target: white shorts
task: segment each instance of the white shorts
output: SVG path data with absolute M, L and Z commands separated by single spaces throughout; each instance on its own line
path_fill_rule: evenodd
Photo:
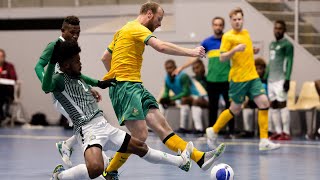
M 268 82 L 268 96 L 270 101 L 274 101 L 276 100 L 280 102 L 288 101 L 287 100 L 287 94 L 284 90 L 283 87 L 285 80 L 281 80 L 273 82 Z
M 114 151 L 118 151 L 125 142 L 126 132 L 112 126 L 111 126 L 103 116 L 98 117 L 92 120 L 87 124 L 81 127 L 80 133 L 76 134 L 77 139 L 80 144 L 84 153 L 87 148 L 88 148 L 88 146 L 96 145 L 100 145 L 103 151 L 111 150 Z

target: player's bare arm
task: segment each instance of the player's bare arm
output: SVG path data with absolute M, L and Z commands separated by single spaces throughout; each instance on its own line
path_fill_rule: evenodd
M 178 75 L 181 71 L 192 65 L 193 63 L 197 61 L 197 58 L 195 57 L 191 57 L 189 58 L 188 58 L 187 62 L 183 65 L 182 66 L 175 69 L 172 74 L 174 75 Z
M 107 71 L 109 71 L 111 67 L 111 64 L 112 54 L 107 50 L 106 49 L 103 55 L 101 60 L 103 63 Z
M 205 57 L 205 51 L 203 46 L 199 46 L 193 49 L 186 48 L 178 46 L 172 43 L 162 41 L 156 38 L 152 37 L 148 40 L 148 45 L 149 45 L 159 52 L 171 55 L 183 56 L 200 57 Z
M 245 50 L 246 46 L 245 44 L 239 44 L 236 46 L 231 50 L 227 52 L 221 53 L 220 57 L 220 61 L 222 61 L 223 62 L 228 60 L 231 59 L 232 56 L 237 52 L 243 52 Z

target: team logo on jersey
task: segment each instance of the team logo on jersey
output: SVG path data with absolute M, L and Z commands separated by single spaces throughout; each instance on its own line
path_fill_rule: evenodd
M 95 138 L 96 140 L 96 136 L 95 135 L 91 135 L 89 138 L 90 141 L 94 140 Z
M 133 107 L 132 114 L 133 116 L 137 116 L 139 113 L 138 109 L 134 108 Z
M 276 50 L 278 50 L 282 47 L 279 45 L 278 45 L 276 46 Z

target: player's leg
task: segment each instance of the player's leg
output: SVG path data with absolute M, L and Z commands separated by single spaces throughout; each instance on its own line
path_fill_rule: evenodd
M 225 102 L 225 109 L 228 109 L 229 108 L 231 104 L 229 96 L 229 82 L 225 82 L 221 83 L 220 91 L 220 95 L 221 93 Z M 230 134 L 234 134 L 235 121 L 233 117 L 227 124 L 228 128 L 229 128 L 229 132 Z
M 171 150 L 175 152 L 177 152 L 180 148 L 180 150 L 184 150 L 187 146 L 187 142 L 181 138 L 181 137 L 174 133 L 164 117 L 157 108 L 151 108 L 153 109 L 149 109 L 146 119 L 147 124 L 160 138 L 165 145 Z M 197 150 L 199 149 L 194 148 L 191 157 L 192 161 L 193 160 L 198 164 L 201 169 L 206 170 L 211 167 L 212 164 L 220 158 L 225 149 L 225 145 L 221 144 L 220 146 L 213 150 L 208 152 L 204 152 Z
M 289 140 L 291 139 L 290 134 L 290 120 L 289 111 L 287 107 L 287 92 L 285 92 L 283 88 L 284 80 L 280 80 L 276 82 L 277 84 L 276 99 L 278 102 L 278 106 L 279 112 L 281 119 L 282 125 L 282 129 L 281 136 L 277 139 L 280 140 Z
M 67 170 L 61 169 L 61 167 L 59 164 L 54 170 L 52 179 L 55 180 L 64 180 L 83 179 L 93 179 L 99 176 L 103 173 L 104 168 L 104 164 L 102 154 L 101 147 L 102 146 L 98 147 L 100 145 L 93 145 L 86 150 L 84 154 L 86 164 L 80 164 Z
M 209 122 L 208 126 L 210 127 L 214 125 L 217 119 L 218 109 L 219 98 L 220 92 L 219 94 L 217 83 L 214 83 L 208 82 L 208 88 L 209 106 Z
M 279 106 L 281 117 L 282 124 L 283 128 L 282 127 L 283 131 L 283 133 L 282 131 L 280 138 L 279 136 L 278 140 L 291 140 L 290 133 L 290 115 L 289 111 L 287 107 L 287 101 L 282 101 L 284 102 L 279 102 L 278 106 Z
M 180 110 L 180 122 L 179 129 L 175 132 L 182 133 L 187 133 L 188 131 L 188 124 L 190 112 L 190 106 L 192 102 L 192 98 L 190 97 L 183 97 L 178 101 L 181 101 Z M 177 102 L 176 104 L 178 104 Z
M 74 137 L 76 136 L 73 136 L 71 137 L 65 141 L 58 141 L 60 142 L 56 143 L 56 147 L 58 150 L 64 163 L 69 167 L 73 166 L 72 165 L 72 163 L 70 159 L 71 155 L 72 155 L 73 147 L 77 142 L 77 139 Z M 72 122 L 71 119 L 68 114 L 64 109 L 60 103 L 54 98 L 53 104 L 57 111 L 67 118 L 70 126 L 72 126 Z
M 259 108 L 258 113 L 258 120 L 260 136 L 259 150 L 269 150 L 276 149 L 280 147 L 280 144 L 276 144 L 272 142 L 268 139 L 268 115 L 269 101 L 265 93 L 265 89 L 263 87 L 260 79 L 256 79 L 251 81 L 251 84 L 249 93 L 249 97 L 252 98 L 253 96 L 254 101 L 258 107 Z
M 239 114 L 241 110 L 241 105 L 244 101 L 245 100 L 245 96 L 248 90 L 247 89 L 248 83 L 246 82 L 240 83 L 230 82 L 229 94 L 229 98 L 232 100 L 230 107 L 222 112 L 213 126 L 214 127 L 208 127 L 206 130 L 208 147 L 213 148 L 216 146 L 217 142 L 218 133 L 234 116 Z
M 140 83 L 122 82 L 118 82 L 117 85 L 109 88 L 109 95 L 120 125 L 126 125 L 132 136 L 137 138 L 141 141 L 145 141 L 148 135 L 148 130 L 146 124 L 144 120 L 145 118 L 142 108 L 141 101 L 141 95 L 143 92 L 143 88 Z M 117 170 L 124 164 L 131 154 L 130 153 L 116 152 L 115 156 L 112 159 L 109 165 L 106 170 L 107 176 L 111 175 L 115 177 L 117 176 Z M 126 94 L 130 94 L 130 96 L 126 96 Z
M 277 98 L 277 97 L 279 94 L 279 90 L 283 89 L 283 84 L 279 84 L 279 82 L 277 81 L 275 82 L 269 82 L 268 87 L 268 95 L 270 103 L 271 119 L 273 123 L 275 130 L 274 134 L 271 136 L 270 137 L 271 140 L 275 140 L 279 138 L 281 134 L 282 130 L 281 119 L 281 115 L 279 105 Z
M 149 147 L 143 142 L 134 137 L 130 137 L 130 135 L 126 134 L 126 136 L 123 146 L 122 144 L 122 148 L 125 143 L 127 143 L 127 149 L 122 149 L 121 151 L 123 152 L 136 154 L 137 155 L 143 159 L 151 163 L 156 164 L 166 164 L 176 166 L 182 169 L 183 170 L 187 171 L 190 169 L 191 165 L 190 155 L 191 155 L 193 149 L 193 145 L 190 141 L 188 144 L 186 149 L 182 152 L 181 156 L 176 156 L 160 151 L 153 149 Z
M 81 164 L 66 170 L 62 171 L 54 172 L 53 179 L 65 180 L 66 179 L 91 179 L 95 178 L 99 176 L 103 173 L 105 164 L 108 164 L 103 161 L 108 161 L 108 158 L 104 157 L 102 153 L 102 149 L 105 145 L 109 138 L 109 134 L 115 133 L 118 131 L 113 131 L 108 128 L 113 126 L 109 125 L 102 115 L 92 120 L 87 124 L 82 127 L 76 136 L 78 142 L 80 142 L 84 153 L 85 163 L 87 164 Z M 119 149 L 119 145 L 112 148 Z M 118 137 L 124 139 L 124 132 L 122 137 Z
M 203 126 L 202 118 L 203 116 L 203 108 L 207 108 L 208 106 L 208 101 L 203 97 L 195 97 L 193 98 L 192 107 L 192 117 L 194 124 L 196 132 L 196 133 L 200 133 L 202 134 L 204 129 Z

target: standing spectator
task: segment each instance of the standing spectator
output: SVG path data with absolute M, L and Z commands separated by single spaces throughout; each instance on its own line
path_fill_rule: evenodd
M 270 52 L 269 59 L 269 64 L 267 69 L 268 89 L 268 93 L 270 101 L 271 101 L 270 108 L 272 119 L 275 129 L 276 133 L 269 138 L 275 140 L 290 140 L 290 122 L 289 111 L 287 108 L 287 93 L 289 89 L 291 75 L 293 62 L 293 45 L 283 36 L 286 31 L 286 26 L 285 22 L 281 20 L 277 20 L 274 24 L 274 35 L 276 40 L 271 43 L 269 47 Z
M 208 73 L 206 77 L 207 83 L 207 89 L 209 100 L 209 127 L 213 126 L 216 121 L 218 113 L 220 96 L 222 95 L 225 102 L 225 108 L 229 108 L 230 104 L 228 93 L 229 87 L 228 77 L 230 69 L 230 62 L 228 61 L 222 62 L 219 60 L 221 40 L 222 39 L 225 22 L 222 17 L 214 17 L 212 20 L 212 25 L 213 35 L 205 39 L 201 44 L 204 48 L 209 60 L 208 69 Z M 198 58 L 192 58 L 185 64 L 174 72 L 174 74 L 178 74 L 182 70 L 193 64 Z M 227 125 L 229 129 L 229 133 L 232 134 L 234 133 L 234 119 L 232 118 Z
M 11 85 L 0 84 L 0 95 L 1 93 L 0 100 L 0 121 L 4 119 L 9 116 L 9 106 L 12 102 L 14 98 L 14 87 L 15 86 Z M 14 65 L 6 61 L 6 54 L 4 50 L 2 49 L 0 49 L 0 78 L 14 80 L 16 81 L 17 80 L 17 76 L 15 70 Z
M 171 105 L 175 105 L 180 104 L 180 126 L 177 132 L 180 133 L 188 133 L 187 127 L 187 123 L 189 118 L 190 110 L 190 105 L 192 110 L 192 115 L 195 127 L 195 133 L 203 133 L 203 128 L 201 116 L 202 114 L 202 109 L 198 106 L 194 106 L 193 103 L 197 99 L 192 96 L 199 96 L 199 92 L 194 85 L 190 77 L 186 73 L 182 72 L 176 76 L 171 73 L 176 69 L 176 65 L 174 61 L 170 59 L 165 62 L 165 67 L 167 74 L 165 80 L 165 90 L 160 102 L 165 108 Z M 175 95 L 173 96 L 169 96 L 169 90 L 173 91 Z

